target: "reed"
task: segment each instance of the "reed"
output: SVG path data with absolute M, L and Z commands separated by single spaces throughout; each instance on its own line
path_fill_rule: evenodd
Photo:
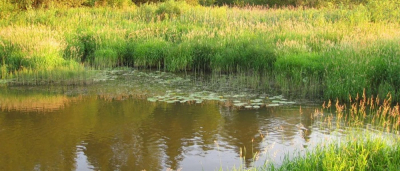
M 399 161 L 400 155 L 399 145 L 384 139 L 368 137 L 362 140 L 348 140 L 345 142 L 317 147 L 314 151 L 308 152 L 305 156 L 296 158 L 292 160 L 285 159 L 281 167 L 276 168 L 270 165 L 268 170 L 395 170 L 399 169 L 400 165 Z
M 385 95 L 390 92 L 394 102 L 399 100 L 399 62 L 400 45 L 399 37 L 400 5 L 393 0 L 371 1 L 363 5 L 355 5 L 349 6 L 341 5 L 319 8 L 272 8 L 249 6 L 240 8 L 223 6 L 215 7 L 192 6 L 185 3 L 172 0 L 156 4 L 150 3 L 139 6 L 129 6 L 125 8 L 100 7 L 94 8 L 53 8 L 28 10 L 17 13 L 10 13 L 0 19 L 0 46 L 1 78 L 12 77 L 25 70 L 52 70 L 64 66 L 79 65 L 99 69 L 123 66 L 150 68 L 168 71 L 182 71 L 239 73 L 252 72 L 269 75 L 274 74 L 276 79 L 275 86 L 288 97 L 336 99 L 347 101 L 349 94 L 354 96 L 365 88 L 367 95 Z M 71 71 L 76 70 L 72 66 Z
M 376 97 L 367 97 L 364 91 L 363 96 L 349 97 L 349 103 L 341 104 L 338 100 L 334 106 L 329 102 L 324 104 L 321 111 L 335 111 L 333 117 L 327 112 L 327 114 L 322 114 L 327 127 L 334 128 L 329 124 L 336 123 L 335 129 L 344 129 L 340 127 L 346 127 L 345 136 L 336 140 L 329 140 L 320 144 L 314 149 L 308 152 L 304 155 L 289 159 L 289 153 L 285 158 L 281 166 L 278 167 L 271 163 L 259 169 L 274 170 L 397 170 L 400 166 L 400 146 L 398 145 L 400 128 L 400 114 L 399 105 L 392 106 L 390 93 L 383 101 Z
M 400 134 L 400 114 L 399 105 L 391 105 L 391 98 L 390 94 L 382 100 L 378 97 L 367 97 L 364 92 L 361 96 L 349 97 L 349 102 L 345 103 L 341 103 L 337 100 L 335 104 L 330 101 L 323 104 L 321 110 L 317 110 L 315 114 L 311 116 L 313 120 L 317 120 L 316 124 L 321 124 L 321 129 L 326 129 L 331 130 L 331 135 L 338 131 L 342 134 L 334 138 L 326 138 L 318 143 L 316 147 L 309 150 L 302 154 L 300 153 L 286 154 L 281 165 L 267 161 L 263 165 L 249 168 L 242 166 L 232 168 L 232 170 L 272 170 L 349 170 L 398 170 L 400 167 L 400 146 L 398 142 L 400 139 L 399 132 Z

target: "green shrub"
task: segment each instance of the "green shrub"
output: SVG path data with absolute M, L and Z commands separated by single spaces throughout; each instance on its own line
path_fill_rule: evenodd
M 94 57 L 93 55 L 96 49 L 96 39 L 95 34 L 93 31 L 89 31 L 87 32 L 78 32 L 79 38 L 79 42 L 76 42 L 76 48 L 78 49 L 76 57 L 81 57 L 81 60 L 79 61 L 84 62 L 93 61 Z
M 13 47 L 9 47 L 5 50 L 8 51 L 4 54 L 5 53 L 1 54 L 4 55 L 3 58 L 2 65 L 4 65 L 6 66 L 8 71 L 10 72 L 14 72 L 29 67 L 29 64 L 27 60 L 25 58 L 24 60 L 24 55 L 20 50 Z
M 8 0 L 0 0 L 0 19 L 5 19 L 9 17 L 15 10 L 15 5 L 14 5 Z
M 399 22 L 400 14 L 400 5 L 399 1 L 395 0 L 369 0 L 367 4 L 366 5 L 367 8 L 370 13 L 371 21 L 374 22 Z
M 149 3 L 145 3 L 140 6 L 138 12 L 139 10 L 139 16 L 140 16 L 142 20 L 149 22 L 153 20 L 154 18 L 155 12 L 156 14 L 157 7 L 156 5 Z
M 184 11 L 187 6 L 186 2 L 184 1 L 182 1 L 168 0 L 164 2 L 159 4 L 158 3 L 158 7 L 156 11 L 155 10 L 156 14 L 160 16 L 161 20 L 165 19 L 174 18 L 181 15 Z
M 88 55 L 86 54 L 85 53 L 85 44 L 83 40 L 86 39 L 75 34 L 70 34 L 66 36 L 66 47 L 63 54 L 63 57 L 68 60 L 73 60 L 79 62 L 84 62 L 84 55 Z
M 124 8 L 129 6 L 133 4 L 132 3 L 131 0 L 107 0 L 107 2 L 108 6 L 120 8 Z
M 108 32 L 100 30 L 97 30 L 97 27 L 92 30 L 86 31 L 78 31 L 77 36 L 72 36 L 68 39 L 68 43 L 67 47 L 64 52 L 64 57 L 67 59 L 73 59 L 80 62 L 92 64 L 96 66 L 96 68 L 101 68 L 102 66 L 109 67 L 113 67 L 122 64 L 127 56 L 127 43 L 125 39 L 125 31 L 118 31 Z M 96 59 L 98 54 L 101 56 L 105 56 L 110 55 L 112 60 L 107 62 L 110 64 L 104 65 L 98 65 L 100 61 L 106 61 L 102 59 L 100 60 Z M 115 56 L 118 59 L 114 59 Z
M 203 6 L 211 6 L 215 4 L 216 2 L 216 0 L 199 0 L 198 3 Z

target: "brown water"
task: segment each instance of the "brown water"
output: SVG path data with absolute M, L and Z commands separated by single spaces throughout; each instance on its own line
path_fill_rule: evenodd
M 236 109 L 232 104 L 234 100 L 248 101 L 255 98 L 263 98 L 264 103 L 273 103 L 267 98 L 274 96 L 270 92 L 247 85 L 243 87 L 236 87 L 232 82 L 204 81 L 197 82 L 193 77 L 180 77 L 175 75 L 161 76 L 157 73 L 124 72 L 107 77 L 102 81 L 87 86 L 21 86 L 0 88 L 0 170 L 164 170 L 168 169 L 199 170 L 208 170 L 229 169 L 243 167 L 261 166 L 266 162 L 280 163 L 285 154 L 297 154 L 313 147 L 319 142 L 331 137 L 340 136 L 339 132 L 332 134 L 329 129 L 321 128 L 321 121 L 312 118 L 318 105 L 305 104 L 297 100 L 295 104 L 274 102 L 280 105 L 253 109 Z M 198 92 L 215 97 L 191 103 L 169 103 L 161 101 L 153 102 L 146 99 L 154 96 L 177 92 L 182 96 L 189 96 Z M 227 83 L 235 86 L 226 86 Z

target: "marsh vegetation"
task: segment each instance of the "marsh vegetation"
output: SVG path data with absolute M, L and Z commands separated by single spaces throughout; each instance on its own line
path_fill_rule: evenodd
M 220 6 L 209 7 L 189 5 L 185 2 L 178 2 L 170 0 L 159 4 L 147 3 L 139 6 L 128 5 L 123 8 L 102 7 L 90 8 L 41 8 L 3 14 L 0 21 L 0 42 L 1 78 L 23 80 L 29 78 L 43 80 L 48 83 L 54 80 L 69 79 L 89 69 L 102 69 L 122 66 L 148 68 L 164 71 L 183 71 L 225 73 L 248 73 L 267 77 L 269 81 L 274 80 L 274 86 L 279 87 L 283 94 L 288 95 L 292 92 L 299 92 L 300 97 L 347 100 L 349 95 L 354 96 L 366 89 L 367 95 L 378 95 L 382 97 L 391 92 L 394 101 L 399 100 L 400 71 L 399 56 L 399 37 L 400 5 L 393 0 L 376 1 L 372 0 L 360 5 L 335 5 L 318 8 L 296 7 L 271 8 L 259 6 L 236 7 Z
M 130 160 L 139 165 L 151 161 L 162 163 L 165 158 L 150 157 L 145 154 L 154 152 L 170 157 L 168 164 L 145 166 L 151 169 L 178 169 L 186 147 L 176 146 L 186 143 L 188 147 L 198 148 L 193 142 L 200 143 L 203 156 L 208 152 L 215 158 L 224 150 L 232 152 L 242 165 L 231 169 L 304 170 L 398 170 L 400 166 L 399 138 L 400 64 L 400 3 L 395 0 L 365 0 L 354 3 L 339 3 L 343 1 L 295 1 L 303 3 L 266 5 L 256 0 L 250 1 L 259 6 L 252 6 L 240 1 L 177 1 L 169 0 L 158 3 L 142 3 L 137 5 L 125 0 L 84 0 L 54 1 L 24 1 L 0 0 L 0 127 L 0 135 L 6 139 L 14 135 L 2 130 L 21 131 L 15 127 L 6 125 L 20 119 L 28 126 L 42 127 L 34 122 L 43 118 L 44 130 L 58 128 L 51 139 L 57 138 L 69 126 L 44 122 L 49 119 L 61 120 L 55 116 L 40 115 L 60 111 L 72 118 L 62 117 L 70 125 L 80 125 L 66 148 L 87 147 L 90 151 L 80 150 L 73 151 L 88 155 L 95 169 L 134 166 L 122 162 Z M 142 149 L 125 155 L 123 161 L 118 158 L 111 159 L 117 163 L 100 164 L 104 156 L 95 152 L 97 145 L 122 149 Z M 280 154 L 284 161 L 277 161 L 268 155 L 276 157 L 269 147 L 272 143 L 288 143 L 278 148 L 292 148 L 295 140 L 302 150 L 297 154 Z M 159 148 L 141 148 L 156 137 L 153 128 L 168 139 L 157 139 L 156 144 Z M 326 101 L 320 110 L 303 103 L 305 99 L 317 102 Z M 13 150 L 27 146 L 19 141 L 10 151 L 0 146 L 1 151 L 13 157 Z M 118 128 L 103 136 L 102 124 L 110 124 L 110 128 Z M 274 112 L 294 108 L 295 112 L 280 120 L 285 111 L 278 114 Z M 138 138 L 131 141 L 119 133 L 124 130 Z M 66 156 L 70 159 L 62 167 L 73 169 L 73 156 Z M 48 151 L 50 160 L 56 155 L 61 163 L 65 157 Z M 122 139 L 128 147 L 115 142 L 112 137 Z M 91 115 L 68 115 L 74 110 Z M 24 170 L 35 167 L 30 158 Z M 22 130 L 37 135 L 41 134 L 21 126 Z M 106 154 L 113 155 L 121 154 L 109 148 Z M 270 142 L 266 138 L 271 131 L 274 142 Z M 104 113 L 98 111 L 103 105 L 108 106 Z M 258 160 L 262 154 L 267 154 L 266 160 Z M 142 162 L 134 159 L 138 156 L 145 156 Z M 39 150 L 43 147 L 33 145 L 30 149 Z M 177 134 L 165 130 L 182 130 Z M 88 119 L 89 124 L 81 124 L 83 119 Z M 126 128 L 119 123 L 136 126 Z M 10 164 L 7 168 L 12 169 L 19 166 Z M 7 159 L 0 157 L 0 162 L 7 163 Z M 112 105 L 121 107 L 114 112 Z M 130 108 L 131 104 L 136 104 L 137 109 Z M 109 138 L 97 144 L 98 139 Z M 76 102 L 89 102 L 85 106 Z M 44 168 L 47 161 L 41 161 Z M 176 115 L 170 111 L 179 111 Z

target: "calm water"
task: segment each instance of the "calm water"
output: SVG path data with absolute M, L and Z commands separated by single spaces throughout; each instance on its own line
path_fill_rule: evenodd
M 199 170 L 216 170 L 222 168 L 261 166 L 266 162 L 280 163 L 286 153 L 293 154 L 300 153 L 333 136 L 340 136 L 340 133 L 331 134 L 329 129 L 321 128 L 321 121 L 310 119 L 319 105 L 306 105 L 297 100 L 295 104 L 240 110 L 235 109 L 227 102 L 216 100 L 205 100 L 200 103 L 179 103 L 151 102 L 146 98 L 173 92 L 188 96 L 198 91 L 221 98 L 230 97 L 229 101 L 239 100 L 244 101 L 254 98 L 266 98 L 273 96 L 265 90 L 253 88 L 249 85 L 239 88 L 234 83 L 227 81 L 220 82 L 211 80 L 198 82 L 192 77 L 181 77 L 174 75 L 161 75 L 157 73 L 141 73 L 125 71 L 105 78 L 94 84 L 83 86 L 23 86 L 0 88 L 0 170 L 164 170 L 168 169 Z

